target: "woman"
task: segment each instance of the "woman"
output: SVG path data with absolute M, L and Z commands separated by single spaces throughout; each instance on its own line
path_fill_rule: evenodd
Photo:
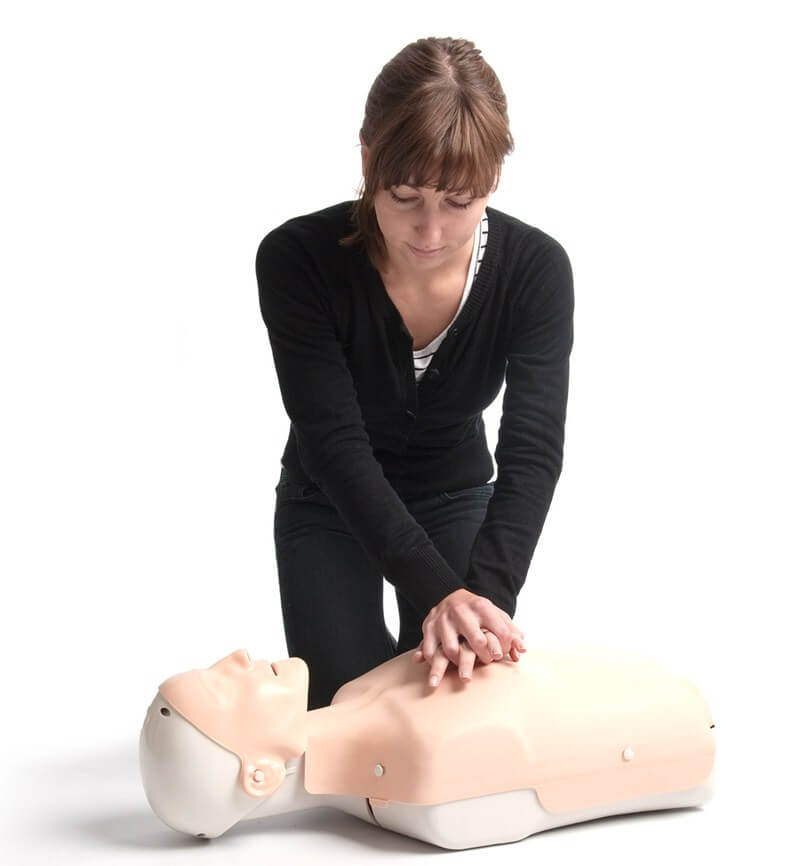
M 274 535 L 287 649 L 307 662 L 310 670 L 309 710 L 328 705 L 339 686 L 397 654 L 418 646 L 417 661 L 428 661 L 434 688 L 452 662 L 467 680 L 476 661 L 487 664 L 508 654 L 516 662 L 525 645 L 512 617 L 561 471 L 573 321 L 573 283 L 569 259 L 560 244 L 542 231 L 488 205 L 506 155 L 513 150 L 504 94 L 494 73 L 470 41 L 428 37 L 409 44 L 384 67 L 369 92 L 360 138 L 364 181 L 361 197 L 293 218 L 269 232 L 258 247 L 256 267 L 261 312 L 268 331 L 282 399 L 291 423 L 276 491 Z M 482 413 L 506 384 L 496 451 L 497 478 L 486 441 Z M 397 642 L 386 627 L 383 615 L 383 576 L 395 586 L 400 625 Z

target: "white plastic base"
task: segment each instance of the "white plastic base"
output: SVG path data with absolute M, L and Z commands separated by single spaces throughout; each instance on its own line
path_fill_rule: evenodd
M 612 815 L 704 805 L 714 794 L 714 770 L 703 785 L 689 790 L 637 798 L 564 813 L 550 813 L 542 807 L 534 790 L 519 790 L 441 804 L 423 806 L 391 802 L 385 807 L 371 808 L 365 801 L 375 823 L 379 826 L 444 848 L 457 850 L 516 841 L 548 829 Z M 326 805 L 336 806 L 332 797 Z M 356 810 L 346 809 L 354 815 Z

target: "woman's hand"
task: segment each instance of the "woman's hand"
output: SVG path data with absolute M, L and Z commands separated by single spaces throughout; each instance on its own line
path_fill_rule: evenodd
M 462 640 L 460 647 L 458 666 L 460 676 L 465 682 L 470 680 L 476 657 L 474 651 Z M 430 685 L 434 687 L 440 682 L 450 662 L 439 645 L 431 662 L 431 674 Z M 493 660 L 499 660 L 504 657 L 500 648 L 500 642 L 494 634 L 482 628 L 493 649 Z M 522 641 L 524 634 L 520 632 L 520 638 L 515 640 L 509 652 L 512 661 L 519 661 L 520 653 L 527 651 Z M 415 651 L 414 660 L 420 662 L 425 660 L 421 647 Z
M 500 660 L 509 652 L 513 661 L 518 661 L 520 652 L 526 652 L 523 641 L 524 635 L 516 627 L 509 616 L 488 599 L 462 588 L 450 594 L 431 610 L 422 625 L 423 639 L 414 658 L 418 661 L 427 660 L 431 665 L 430 684 L 435 687 L 441 680 L 450 661 L 457 666 L 462 679 L 469 680 L 477 658 L 485 664 Z

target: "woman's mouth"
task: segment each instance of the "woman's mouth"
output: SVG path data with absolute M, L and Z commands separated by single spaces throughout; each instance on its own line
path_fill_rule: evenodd
M 413 252 L 418 256 L 424 258 L 428 258 L 432 257 L 441 252 L 443 248 L 429 249 L 425 250 L 419 249 L 413 246 L 414 245 L 409 245 Z

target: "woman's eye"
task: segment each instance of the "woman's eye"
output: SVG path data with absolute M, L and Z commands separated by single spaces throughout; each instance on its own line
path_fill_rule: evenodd
M 399 203 L 407 203 L 413 201 L 413 199 L 403 198 L 397 196 L 394 192 L 390 190 L 390 194 L 393 200 Z M 454 207 L 461 209 L 465 209 L 471 205 L 472 201 L 471 200 L 465 203 L 460 203 L 452 201 L 449 201 L 449 204 Z

